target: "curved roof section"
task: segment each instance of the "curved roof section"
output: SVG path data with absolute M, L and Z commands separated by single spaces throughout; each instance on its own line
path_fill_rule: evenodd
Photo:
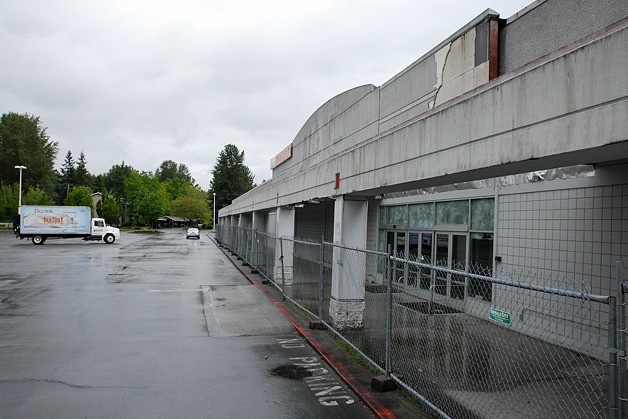
M 302 140 L 308 137 L 322 127 L 330 122 L 349 108 L 362 98 L 377 88 L 372 84 L 367 84 L 350 89 L 330 99 L 318 108 L 308 119 L 296 135 L 293 144 Z

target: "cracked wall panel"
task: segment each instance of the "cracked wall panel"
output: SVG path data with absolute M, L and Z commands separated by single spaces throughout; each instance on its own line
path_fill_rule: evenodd
M 473 28 L 452 42 L 451 46 L 451 50 L 448 56 L 443 72 L 443 85 L 445 85 L 459 77 L 463 74 L 473 69 L 475 65 L 475 48 L 476 30 Z
M 438 91 L 434 103 L 434 107 L 459 96 L 489 81 L 489 73 L 490 67 L 488 59 L 488 46 L 484 47 L 486 59 L 476 66 L 476 52 L 478 48 L 476 40 L 476 29 L 474 28 L 452 42 L 449 49 L 442 49 L 437 53 L 440 60 L 439 65 L 439 77 L 442 81 L 442 85 L 438 87 Z M 484 39 L 478 42 L 488 42 L 488 31 Z

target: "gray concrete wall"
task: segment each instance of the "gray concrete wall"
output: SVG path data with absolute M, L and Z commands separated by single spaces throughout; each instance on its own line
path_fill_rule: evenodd
M 345 147 L 341 140 L 354 135 L 377 120 L 377 106 L 376 97 L 370 94 L 377 88 L 372 85 L 365 85 L 344 92 L 331 99 L 321 106 L 306 122 L 296 136 L 292 143 L 292 157 L 278 166 L 273 171 L 273 180 L 298 173 L 308 166 L 317 163 L 334 154 L 341 147 Z M 372 135 L 372 133 L 365 133 L 361 135 Z
M 434 49 L 403 70 L 379 88 L 372 85 L 364 85 L 339 94 L 324 104 L 307 120 L 292 143 L 292 157 L 273 169 L 273 181 L 279 182 L 333 156 L 427 111 L 431 108 L 466 92 L 488 81 L 487 62 L 476 63 L 476 42 L 488 44 L 488 39 L 476 38 L 476 26 L 497 15 L 488 9 Z
M 473 91 L 379 135 L 372 136 L 350 147 L 335 150 L 319 161 L 300 165 L 298 172 L 279 176 L 235 200 L 233 204 L 220 212 L 221 216 L 296 203 L 316 198 L 348 194 L 371 194 L 425 187 L 554 167 L 603 162 L 628 157 L 628 78 L 624 75 L 628 64 L 628 54 L 617 52 L 628 50 L 628 25 L 624 25 L 596 40 L 591 40 L 538 62 L 536 66 L 498 78 Z M 341 173 L 340 189 L 334 189 L 334 173 Z M 312 121 L 312 129 L 325 123 Z M 292 158 L 299 164 L 301 158 L 296 155 Z
M 509 72 L 575 41 L 602 29 L 611 24 L 628 16 L 628 1 L 622 0 L 563 0 L 561 1 L 538 1 L 510 19 L 505 27 L 500 30 L 500 75 Z

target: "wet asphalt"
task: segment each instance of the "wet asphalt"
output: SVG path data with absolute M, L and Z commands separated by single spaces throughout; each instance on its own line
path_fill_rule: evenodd
M 374 416 L 294 329 L 293 325 L 237 270 L 222 251 L 203 232 L 201 240 L 186 240 L 184 230 L 173 229 L 157 234 L 139 234 L 123 232 L 121 239 L 112 245 L 75 239 L 49 240 L 40 247 L 14 237 L 10 231 L 0 231 L 0 418 L 365 418 Z

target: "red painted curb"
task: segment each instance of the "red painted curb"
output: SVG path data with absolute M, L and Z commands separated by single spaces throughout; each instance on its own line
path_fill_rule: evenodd
M 348 371 L 346 367 L 331 354 L 324 349 L 323 345 L 318 342 L 309 330 L 302 328 L 294 316 L 279 303 L 259 282 L 253 279 L 236 264 L 233 261 L 220 246 L 218 246 L 221 250 L 229 259 L 238 271 L 242 273 L 252 285 L 256 286 L 286 317 L 300 334 L 307 340 L 309 344 L 327 363 L 335 372 L 351 389 L 370 410 L 379 418 L 396 418 L 393 412 L 387 408 L 361 383 Z M 218 244 L 212 239 L 213 243 Z
M 274 299 L 274 297 L 257 282 L 241 271 L 249 281 L 261 291 L 286 317 L 293 325 L 298 332 L 307 340 L 310 345 L 332 368 L 336 373 L 352 390 L 378 418 L 396 418 L 392 411 L 388 409 L 361 383 L 347 370 L 345 366 L 330 353 L 325 350 L 322 344 L 317 341 L 309 330 L 302 328 L 294 317 Z

